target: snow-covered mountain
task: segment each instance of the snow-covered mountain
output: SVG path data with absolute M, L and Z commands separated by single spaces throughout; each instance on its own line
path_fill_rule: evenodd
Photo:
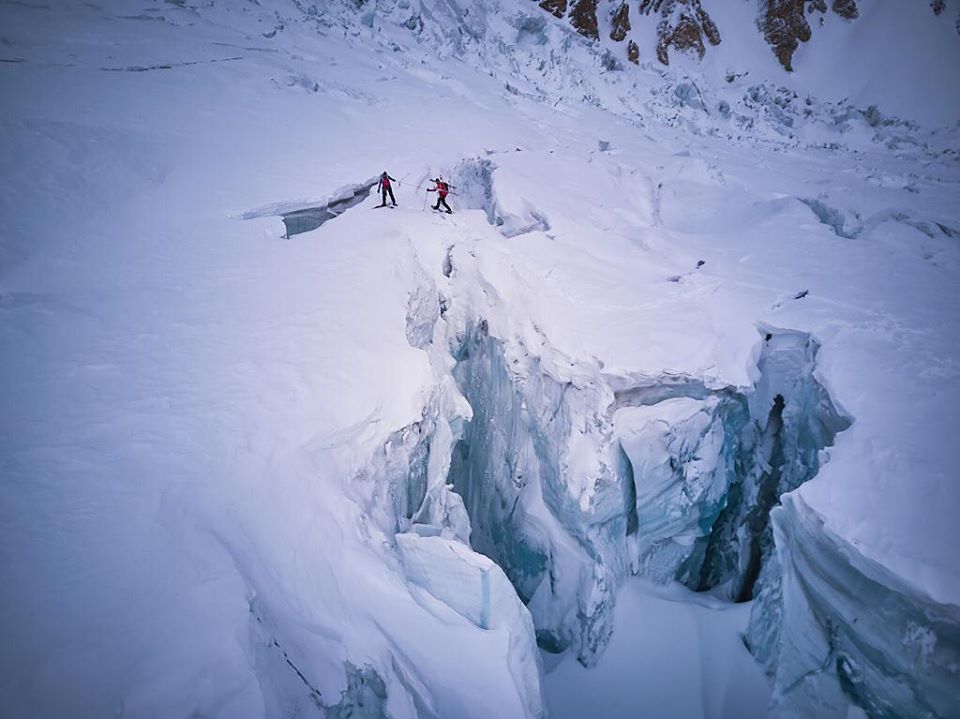
M 952 77 L 960 56 L 953 3 L 555 0 L 251 0 L 247 2 L 122 0 L 86 4 L 0 3 L 0 168 L 5 186 L 0 198 L 0 568 L 0 714 L 13 717 L 188 716 L 539 717 L 960 716 L 959 478 L 953 453 L 960 388 L 960 91 Z M 453 214 L 432 212 L 434 177 L 451 182 Z M 377 177 L 392 174 L 399 207 L 378 208 Z
M 638 65 L 642 46 L 650 41 L 648 17 L 656 21 L 656 32 L 654 42 L 657 61 L 669 66 L 671 53 L 686 53 L 702 61 L 708 47 L 720 45 L 728 27 L 734 31 L 734 42 L 740 42 L 750 25 L 761 34 L 783 68 L 792 73 L 794 56 L 800 46 L 810 41 L 815 28 L 823 28 L 840 20 L 851 22 L 860 18 L 859 0 L 831 0 L 829 7 L 826 0 L 763 0 L 725 3 L 711 0 L 639 0 L 634 4 L 621 0 L 572 0 L 568 7 L 568 0 L 541 0 L 540 7 L 559 18 L 568 18 L 571 25 L 584 36 L 598 41 L 603 37 L 625 45 L 627 59 Z M 960 10 L 947 14 L 947 0 L 934 0 L 925 7 L 918 5 L 907 10 L 882 10 L 877 3 L 866 2 L 867 15 L 873 25 L 884 12 L 897 12 L 901 21 L 908 20 L 894 32 L 921 25 L 926 32 L 941 35 L 949 31 L 944 22 L 934 23 L 921 17 L 920 12 L 953 18 L 952 25 L 960 36 Z M 816 54 L 825 54 L 835 61 L 838 54 L 871 55 L 878 44 L 883 48 L 895 35 L 887 17 L 880 20 L 887 32 L 875 32 L 872 28 L 859 34 L 858 43 L 842 49 L 836 46 L 848 39 L 833 32 L 827 49 L 818 49 Z M 907 42 L 913 52 L 929 53 L 931 48 Z M 711 11 L 722 18 L 723 34 Z M 834 72 L 843 73 L 847 65 L 834 65 Z M 908 67 L 914 65 L 909 58 L 901 58 Z M 933 48 L 936 53 L 943 42 L 942 38 Z M 850 78 L 844 78 L 851 87 Z

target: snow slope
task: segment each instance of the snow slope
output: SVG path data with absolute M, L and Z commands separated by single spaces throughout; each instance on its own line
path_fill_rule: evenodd
M 157 3 L 146 1 L 60 7 L 10 3 L 0 6 L 0 174 L 0 351 L 4 400 L 0 405 L 1 708 L 11 716 L 538 716 L 565 688 L 623 668 L 623 612 L 648 606 L 631 594 L 614 613 L 618 586 L 633 572 L 680 580 L 710 539 L 719 507 L 693 503 L 669 554 L 648 552 L 637 516 L 674 511 L 673 504 L 637 506 L 639 455 L 620 457 L 634 409 L 647 408 L 687 447 L 662 398 L 735 404 L 744 423 L 712 413 L 726 427 L 712 466 L 748 461 L 738 433 L 764 429 L 774 393 L 788 394 L 783 426 L 797 433 L 797 465 L 820 471 L 772 515 L 780 576 L 766 563 L 748 637 L 774 677 L 775 710 L 844 715 L 848 704 L 955 715 L 960 593 L 953 407 L 960 398 L 956 129 L 927 130 L 816 102 L 809 117 L 746 89 L 704 86 L 708 101 L 699 108 L 686 80 L 643 67 L 601 76 L 599 51 L 530 3 L 387 3 L 361 10 L 332 3 Z M 376 210 L 372 195 L 312 231 L 285 239 L 280 214 L 351 194 L 385 169 L 399 179 L 398 208 Z M 816 338 L 815 363 L 763 375 L 765 334 Z M 427 179 L 441 173 L 454 179 L 453 217 L 423 212 Z M 904 608 L 873 617 L 870 596 L 837 599 L 817 572 L 853 586 L 868 576 L 883 607 Z M 698 716 L 716 716 L 717 698 L 746 679 L 701 674 Z M 833 409 L 852 423 L 819 445 L 802 432 Z M 716 630 L 707 641 L 717 656 L 737 656 L 739 630 Z M 535 642 L 570 653 L 554 673 L 545 675 Z M 810 533 L 825 537 L 807 557 L 790 544 Z M 731 119 L 718 118 L 713 102 L 736 92 Z M 666 677 L 667 695 L 689 690 L 686 678 Z M 716 489 L 729 505 L 730 476 L 717 472 Z M 751 678 L 753 707 L 768 688 Z M 573 672 L 572 657 L 597 668 Z

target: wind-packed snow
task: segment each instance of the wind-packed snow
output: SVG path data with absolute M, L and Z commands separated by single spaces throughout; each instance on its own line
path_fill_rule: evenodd
M 783 715 L 955 715 L 960 697 L 960 582 L 955 408 L 960 402 L 960 168 L 957 151 L 960 92 L 950 81 L 960 42 L 924 14 L 878 3 L 848 27 L 835 17 L 797 54 L 797 73 L 786 78 L 760 37 L 728 35 L 703 66 L 602 68 L 603 50 L 527 0 L 478 2 L 133 2 L 0 5 L 0 583 L 0 712 L 5 716 L 580 716 L 598 695 L 611 716 L 631 715 L 643 694 L 650 716 L 756 716 L 769 705 Z M 441 174 L 454 185 L 453 215 L 431 213 L 430 179 Z M 397 179 L 398 208 L 381 208 L 371 185 L 384 169 Z M 724 27 L 753 4 L 733 3 L 714 17 Z M 752 605 L 729 605 L 747 582 Z M 779 507 L 759 511 L 765 491 Z

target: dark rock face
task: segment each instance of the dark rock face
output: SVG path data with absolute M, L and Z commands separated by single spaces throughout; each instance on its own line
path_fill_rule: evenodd
M 858 0 L 753 0 L 759 7 L 756 24 L 782 66 L 789 72 L 793 71 L 793 57 L 800 44 L 812 37 L 811 16 L 816 16 L 822 26 L 826 14 L 831 12 L 845 20 L 852 21 L 859 17 Z M 642 15 L 658 17 L 656 56 L 661 63 L 669 65 L 670 51 L 695 53 L 698 59 L 702 59 L 709 45 L 719 45 L 722 37 L 716 24 L 701 4 L 703 0 L 638 0 L 637 11 Z M 599 41 L 598 7 L 601 0 L 533 0 L 543 9 L 560 18 L 568 17 L 572 26 L 583 36 Z M 639 47 L 629 36 L 632 29 L 630 18 L 630 0 L 605 0 L 605 7 L 610 9 L 610 39 L 617 43 L 628 40 L 627 57 L 632 63 L 639 64 Z M 929 0 L 929 5 L 935 15 L 942 15 L 946 7 L 946 0 Z M 960 16 L 955 23 L 960 34 Z
M 771 46 L 782 66 L 789 71 L 793 71 L 792 62 L 793 55 L 800 42 L 807 42 L 811 36 L 811 29 L 805 15 L 817 12 L 827 13 L 826 0 L 766 0 L 761 9 L 758 24 L 766 40 Z M 831 8 L 834 13 L 847 20 L 853 20 L 859 16 L 856 0 L 832 0 Z
M 669 58 L 668 51 L 671 45 L 681 51 L 694 50 L 701 59 L 705 53 L 705 48 L 700 31 L 696 24 L 688 16 L 682 16 L 672 29 L 666 21 L 662 21 L 658 28 L 659 39 L 656 52 L 658 60 L 665 65 L 669 64 Z
M 610 38 L 617 42 L 622 42 L 626 37 L 631 28 L 629 17 L 629 5 L 624 1 L 619 6 L 612 16 Z
M 539 7 L 551 13 L 561 19 L 566 14 L 567 8 L 567 0 L 541 0 Z
M 792 57 L 800 42 L 807 42 L 811 36 L 811 29 L 804 15 L 805 5 L 804 0 L 767 0 L 766 5 L 762 10 L 758 23 L 766 41 L 770 45 L 781 64 L 787 71 L 792 71 Z M 811 6 L 811 11 L 819 10 Z
M 574 5 L 570 13 L 571 24 L 575 27 L 580 34 L 598 41 L 599 37 L 597 13 L 598 0 L 576 0 Z
M 845 19 L 850 20 L 857 18 L 859 14 L 858 8 L 855 0 L 833 0 L 832 5 L 833 11 Z
M 682 52 L 694 51 L 701 60 L 706 50 L 704 39 L 712 45 L 718 45 L 721 41 L 719 30 L 706 11 L 702 8 L 700 0 L 641 0 L 639 11 L 645 14 L 659 14 L 661 18 L 657 30 L 658 37 L 657 56 L 661 63 L 669 64 L 669 48 Z
M 696 5 L 697 17 L 704 34 L 711 45 L 715 46 L 720 44 L 721 38 L 718 27 L 705 11 L 700 7 L 699 0 Z

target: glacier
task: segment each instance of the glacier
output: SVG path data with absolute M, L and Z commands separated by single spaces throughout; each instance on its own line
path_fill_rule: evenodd
M 674 51 L 666 68 L 653 55 L 656 18 L 636 18 L 639 64 L 618 60 L 604 11 L 596 42 L 534 3 L 506 0 L 175 2 L 109 0 L 95 5 L 0 5 L 0 175 L 0 532 L 0 707 L 10 716 L 442 717 L 632 715 L 684 716 L 956 716 L 960 702 L 960 588 L 953 408 L 960 399 L 957 95 L 944 70 L 960 62 L 960 43 L 945 18 L 924 7 L 864 7 L 857 25 L 833 19 L 797 52 L 787 76 L 756 30 L 752 3 L 709 5 L 725 40 L 699 62 Z M 426 212 L 428 179 L 441 173 L 455 185 L 450 217 Z M 370 187 L 383 168 L 396 177 L 399 207 L 374 211 Z

